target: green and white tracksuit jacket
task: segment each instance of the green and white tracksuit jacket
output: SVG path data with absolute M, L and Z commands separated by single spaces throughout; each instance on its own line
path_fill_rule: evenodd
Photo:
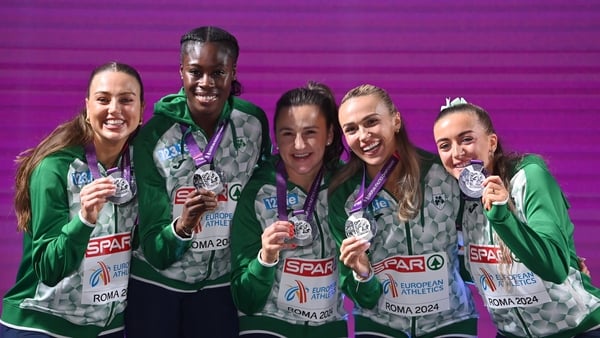
M 467 268 L 471 274 L 499 332 L 508 337 L 572 337 L 600 325 L 600 290 L 592 285 L 589 277 L 581 273 L 573 239 L 574 226 L 568 215 L 568 204 L 560 188 L 542 159 L 533 155 L 529 155 L 516 165 L 511 175 L 510 195 L 515 211 L 509 210 L 509 204 L 496 204 L 488 211 L 483 211 L 481 201 L 466 200 L 462 224 L 466 247 Z M 511 265 L 500 259 L 509 254 L 512 260 Z
M 231 220 L 242 189 L 248 180 L 258 162 L 271 151 L 267 120 L 264 112 L 253 104 L 233 96 L 228 99 L 221 114 L 220 121 L 225 121 L 226 125 L 222 140 L 216 150 L 212 163 L 213 170 L 221 173 L 225 190 L 217 196 L 219 204 L 216 210 L 204 213 L 201 218 L 202 230 L 194 233 L 191 239 L 182 238 L 175 233 L 173 223 L 181 214 L 186 196 L 195 189 L 192 178 L 197 168 L 184 140 L 189 132 L 202 152 L 210 140 L 204 131 L 192 121 L 183 88 L 179 93 L 166 96 L 156 103 L 153 116 L 137 135 L 135 152 L 140 206 L 139 247 L 134 250 L 132 261 L 132 278 L 177 292 L 193 292 L 208 287 L 220 287 L 229 285 L 230 259 L 229 233 Z M 184 133 L 182 126 L 188 127 Z
M 30 190 L 32 217 L 29 227 L 23 238 L 23 255 L 17 275 L 16 284 L 4 295 L 1 323 L 11 328 L 41 332 L 58 337 L 91 337 L 123 330 L 131 251 L 132 230 L 137 220 L 137 198 L 121 205 L 106 202 L 99 215 L 97 222 L 92 228 L 79 219 L 81 188 L 94 180 L 87 165 L 84 148 L 75 146 L 66 148 L 43 159 L 30 176 Z M 107 172 L 99 165 L 98 172 L 104 176 Z M 133 178 L 130 184 L 136 184 Z
M 421 210 L 414 218 L 402 223 L 398 216 L 398 204 L 392 194 L 382 189 L 369 205 L 366 212 L 376 221 L 377 231 L 372 241 L 368 254 L 375 276 L 367 282 L 357 282 L 350 269 L 340 263 L 342 291 L 355 301 L 356 333 L 377 334 L 383 337 L 439 337 L 445 334 L 455 337 L 471 337 L 476 335 L 478 315 L 469 288 L 460 277 L 456 223 L 459 206 L 459 190 L 456 180 L 446 172 L 438 157 L 420 150 L 421 160 L 421 186 L 423 193 Z M 363 173 L 359 172 L 334 191 L 329 201 L 329 220 L 338 248 L 345 237 L 344 225 L 350 214 L 361 184 Z M 367 179 L 366 186 L 371 183 Z
M 278 264 L 272 267 L 265 267 L 259 263 L 257 256 L 262 246 L 261 237 L 263 230 L 279 219 L 278 215 L 275 165 L 280 156 L 274 156 L 270 161 L 256 171 L 252 179 L 245 187 L 235 213 L 232 228 L 232 278 L 231 285 L 234 302 L 240 311 L 240 334 L 253 332 L 271 334 L 289 338 L 302 337 L 348 337 L 342 298 L 338 280 L 338 265 L 335 244 L 327 224 L 327 189 L 328 173 L 323 177 L 313 215 L 313 223 L 319 232 L 316 237 L 309 245 L 281 251 Z M 290 182 L 287 182 L 287 211 L 289 216 L 293 210 L 298 210 L 303 208 L 308 192 Z

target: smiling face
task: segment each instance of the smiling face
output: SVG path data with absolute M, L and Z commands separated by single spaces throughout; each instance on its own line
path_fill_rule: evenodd
M 289 180 L 301 186 L 307 190 L 310 185 L 318 173 L 323 163 L 323 158 L 326 146 L 332 142 L 333 136 L 333 131 L 327 127 L 327 123 L 324 115 L 319 111 L 319 107 L 315 105 L 304 105 L 298 106 L 284 107 L 279 113 L 275 122 L 275 134 L 280 156 L 284 163 Z
M 455 112 L 449 113 L 438 120 L 434 126 L 434 137 L 440 157 L 445 168 L 453 177 L 458 178 L 465 166 L 469 165 L 471 160 L 482 160 L 486 169 L 489 173 L 493 172 L 493 153 L 496 149 L 497 145 L 497 137 L 495 133 L 488 133 L 477 117 L 476 113 L 466 110 L 463 110 Z
M 236 74 L 234 58 L 230 50 L 220 43 L 206 43 L 194 42 L 188 44 L 183 55 L 180 71 L 190 112 L 196 123 L 200 125 L 199 122 L 209 120 L 211 123 L 217 120 L 231 92 L 232 83 Z
M 138 127 L 141 122 L 144 105 L 141 99 L 141 86 L 136 78 L 124 72 L 106 70 L 96 74 L 90 82 L 89 92 L 86 102 L 87 119 L 94 133 L 94 143 L 96 148 L 107 147 L 121 149 L 129 137 Z
M 339 108 L 339 121 L 347 143 L 351 150 L 361 159 L 367 164 L 367 168 L 370 174 L 379 171 L 396 150 L 396 132 L 401 128 L 401 120 L 398 112 L 392 112 L 377 95 L 372 94 L 361 96 L 353 97 L 345 101 Z

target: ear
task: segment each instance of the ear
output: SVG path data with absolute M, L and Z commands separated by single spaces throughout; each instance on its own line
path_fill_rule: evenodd
M 393 122 L 395 133 L 398 133 L 402 126 L 402 122 L 401 117 L 399 112 L 395 112 Z
M 233 80 L 237 80 L 237 64 L 234 63 L 233 65 L 232 72 Z
M 489 138 L 489 145 L 490 153 L 493 154 L 494 154 L 497 148 L 498 143 L 498 139 L 497 134 L 493 133 L 488 136 Z
M 145 102 L 141 102 L 141 106 L 140 119 L 140 124 L 144 123 L 143 122 L 143 118 L 146 105 L 146 103 Z
M 183 64 L 180 64 L 180 70 L 179 68 L 180 77 L 183 81 Z
M 330 127 L 328 131 L 327 140 L 326 144 L 327 146 L 332 144 L 334 136 L 333 126 L 330 126 Z

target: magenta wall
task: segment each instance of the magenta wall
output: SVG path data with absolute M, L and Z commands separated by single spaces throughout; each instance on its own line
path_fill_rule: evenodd
M 572 204 L 571 214 L 576 226 L 575 239 L 580 255 L 588 257 L 589 266 L 595 276 L 600 276 L 600 256 L 594 256 L 599 242 L 595 229 L 600 220 L 599 195 L 600 141 L 600 2 L 584 0 L 437 1 L 433 0 L 342 1 L 322 1 L 308 0 L 291 4 L 286 1 L 214 1 L 209 4 L 188 0 L 173 1 L 107 0 L 98 3 L 70 0 L 39 1 L 3 0 L 0 7 L 0 162 L 0 293 L 4 293 L 13 282 L 21 252 L 21 236 L 17 233 L 12 205 L 14 170 L 13 161 L 18 152 L 34 145 L 57 124 L 71 117 L 83 104 L 88 74 L 95 65 L 112 60 L 129 63 L 140 69 L 146 86 L 148 105 L 145 118 L 150 117 L 152 104 L 162 95 L 176 91 L 180 85 L 178 73 L 178 41 L 181 34 L 196 26 L 209 24 L 220 25 L 239 37 L 241 48 L 237 77 L 246 88 L 242 97 L 261 105 L 270 116 L 276 100 L 283 91 L 311 80 L 324 81 L 334 89 L 339 100 L 345 91 L 358 84 L 368 82 L 388 89 L 405 118 L 412 138 L 420 146 L 433 150 L 431 130 L 433 120 L 445 97 L 461 96 L 488 109 L 496 122 L 498 133 L 510 149 L 540 153 L 546 158 Z M 481 337 L 489 336 L 493 329 L 486 313 L 482 313 Z

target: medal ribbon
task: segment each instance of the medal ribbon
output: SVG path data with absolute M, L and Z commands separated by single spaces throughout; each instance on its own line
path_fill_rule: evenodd
M 186 132 L 189 127 L 185 125 L 180 125 L 180 129 L 185 136 L 185 142 L 197 168 L 198 168 L 208 163 L 211 163 L 214 157 L 216 150 L 223 138 L 225 129 L 227 125 L 226 120 L 221 121 L 215 133 L 208 142 L 204 154 L 200 149 L 198 145 L 195 141 L 191 133 L 186 134 Z
M 95 150 L 93 143 L 91 143 L 85 146 L 85 153 L 86 159 L 88 166 L 93 178 L 98 178 L 102 177 L 98 170 L 98 163 Z M 127 142 L 124 146 L 122 154 L 122 178 L 126 180 L 131 185 L 131 163 L 128 144 Z M 105 174 L 109 175 L 119 169 L 118 167 L 107 169 Z
M 378 192 L 381 190 L 395 166 L 398 163 L 399 159 L 398 155 L 395 152 L 388 160 L 370 184 L 366 190 L 366 195 L 365 192 L 366 170 L 363 166 L 363 176 L 362 181 L 358 195 L 355 201 L 351 210 L 351 213 L 354 213 L 360 210 L 365 208 L 365 206 L 370 204 Z
M 288 221 L 287 208 L 287 174 L 282 160 L 280 160 L 277 165 L 276 177 L 277 197 L 277 203 L 279 219 L 284 221 Z M 313 213 L 318 195 L 319 186 L 323 176 L 323 168 L 322 166 L 312 183 L 303 207 L 301 210 L 294 210 L 292 215 L 305 214 L 308 222 L 312 221 Z

